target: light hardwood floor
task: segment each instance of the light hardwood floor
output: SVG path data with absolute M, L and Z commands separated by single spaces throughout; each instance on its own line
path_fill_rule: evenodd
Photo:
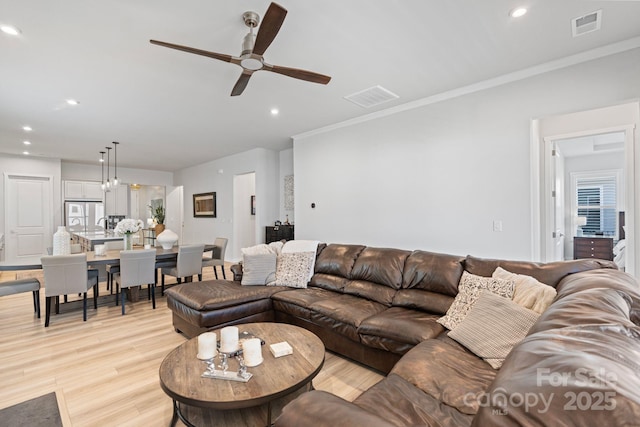
M 134 303 L 127 302 L 125 316 L 121 316 L 120 307 L 116 307 L 112 300 L 99 306 L 96 312 L 89 303 L 87 322 L 82 322 L 82 309 L 52 314 L 49 328 L 44 328 L 44 288 L 41 292 L 42 318 L 34 316 L 31 293 L 0 297 L 0 409 L 51 392 L 56 392 L 64 426 L 168 426 L 172 416 L 172 400 L 159 388 L 158 367 L 167 353 L 187 339 L 174 331 L 171 322 L 171 313 L 166 304 L 166 299 L 157 295 L 157 309 L 153 310 L 143 291 L 141 301 Z M 313 382 L 316 389 L 326 390 L 350 401 L 383 378 L 380 374 L 327 351 L 324 367 Z M 0 281 L 15 279 L 16 272 L 1 272 Z M 21 277 L 33 275 L 40 277 L 41 271 L 17 273 Z M 212 268 L 206 268 L 203 279 L 213 278 Z M 105 284 L 101 283 L 101 295 L 107 293 Z

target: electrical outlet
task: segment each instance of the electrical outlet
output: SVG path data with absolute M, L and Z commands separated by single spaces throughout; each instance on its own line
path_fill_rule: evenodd
M 502 232 L 503 230 L 503 225 L 501 220 L 494 220 L 493 223 L 493 231 L 496 232 Z

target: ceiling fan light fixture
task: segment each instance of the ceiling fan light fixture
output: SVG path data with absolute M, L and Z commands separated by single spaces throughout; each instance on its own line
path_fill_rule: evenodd
M 241 58 L 240 63 L 243 69 L 254 71 L 260 70 L 263 66 L 263 62 L 259 59 L 256 58 L 251 55 L 245 55 L 245 56 Z

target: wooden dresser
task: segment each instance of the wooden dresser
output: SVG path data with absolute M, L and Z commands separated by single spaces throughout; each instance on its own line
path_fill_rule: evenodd
M 613 260 L 613 239 L 608 237 L 574 237 L 574 242 L 573 240 L 574 259 L 591 258 L 595 258 L 607 260 Z

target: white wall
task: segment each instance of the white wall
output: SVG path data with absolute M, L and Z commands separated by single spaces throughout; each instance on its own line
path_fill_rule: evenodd
M 233 191 L 234 203 L 233 207 L 234 211 L 234 236 L 235 246 L 240 248 L 252 246 L 256 244 L 256 215 L 251 215 L 251 196 L 255 194 L 255 173 L 248 173 L 235 176 Z M 260 204 L 256 203 L 256 212 Z
M 532 118 L 601 107 L 640 97 L 640 48 L 630 51 L 532 77 L 522 80 L 350 126 L 294 138 L 296 238 L 312 238 L 327 242 L 355 243 L 514 259 L 532 259 L 530 165 L 530 122 Z M 493 220 L 503 221 L 503 232 L 492 232 Z
M 289 210 L 285 209 L 284 204 L 285 197 L 284 192 L 284 181 L 285 177 L 294 174 L 293 155 L 293 148 L 290 149 L 282 150 L 279 154 L 280 169 L 279 174 L 279 198 L 280 202 L 278 219 L 284 223 L 287 215 L 291 224 L 294 224 L 295 220 L 295 210 Z M 294 187 L 295 185 L 295 175 L 294 177 Z
M 240 260 L 240 245 L 234 241 L 232 220 L 233 216 L 233 180 L 235 175 L 255 172 L 256 182 L 255 194 L 259 206 L 256 213 L 256 242 L 264 242 L 264 227 L 272 223 L 278 217 L 279 195 L 278 189 L 279 159 L 278 152 L 259 148 L 178 171 L 174 176 L 174 185 L 184 185 L 185 210 L 183 242 L 188 243 L 212 243 L 216 236 L 229 238 L 226 259 L 230 261 Z M 193 194 L 208 192 L 217 192 L 217 218 L 193 218 Z

